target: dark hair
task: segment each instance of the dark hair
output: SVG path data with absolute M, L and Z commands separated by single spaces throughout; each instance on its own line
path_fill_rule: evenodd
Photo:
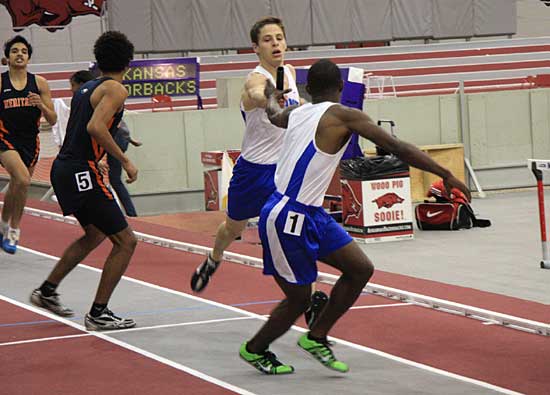
M 329 59 L 321 59 L 313 64 L 308 71 L 307 80 L 307 87 L 309 92 L 312 96 L 316 96 L 332 92 L 339 89 L 341 85 L 342 79 L 338 66 Z
M 250 31 L 250 37 L 252 42 L 258 44 L 259 37 L 260 31 L 263 27 L 267 25 L 272 24 L 278 25 L 281 29 L 286 39 L 285 29 L 281 19 L 273 16 L 268 16 L 262 18 L 256 22 L 252 27 Z
M 95 78 L 94 77 L 93 75 L 90 71 L 86 70 L 82 70 L 75 72 L 70 78 L 70 80 L 77 84 L 82 84 L 91 80 Z
M 16 35 L 4 43 L 4 54 L 6 58 L 9 58 L 9 54 L 13 45 L 17 43 L 21 43 L 25 45 L 27 48 L 29 59 L 31 58 L 33 50 L 31 45 L 27 40 L 26 38 L 20 35 Z
M 97 63 L 99 69 L 104 72 L 121 72 L 127 67 L 133 58 L 134 50 L 134 46 L 123 33 L 116 31 L 109 31 L 102 34 L 96 41 L 94 45 L 94 53 Z

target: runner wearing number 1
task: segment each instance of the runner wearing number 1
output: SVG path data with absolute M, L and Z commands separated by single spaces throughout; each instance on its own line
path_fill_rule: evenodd
M 285 295 L 284 299 L 276 306 L 263 326 L 252 338 L 241 345 L 239 356 L 265 374 L 288 374 L 294 371 L 293 367 L 278 360 L 269 349 L 270 344 L 289 330 L 296 320 L 307 308 L 310 302 L 311 285 L 317 278 L 317 260 L 321 261 L 342 272 L 331 291 L 327 304 L 311 327 L 309 333 L 302 334 L 298 341 L 298 346 L 328 368 L 341 373 L 349 371 L 348 365 L 335 357 L 327 336 L 332 327 L 355 302 L 373 273 L 375 266 L 348 234 L 322 207 L 323 199 L 332 177 L 354 133 L 371 141 L 416 168 L 430 172 L 442 178 L 446 191 L 457 188 L 470 199 L 470 193 L 467 187 L 451 173 L 413 145 L 397 139 L 375 124 L 370 117 L 361 111 L 339 104 L 343 83 L 340 70 L 331 60 L 322 59 L 313 64 L 308 72 L 306 90 L 311 94 L 312 102 L 299 107 L 292 106 L 281 109 L 277 102 L 284 92 L 276 90 L 268 80 L 265 92 L 268 99 L 265 113 L 273 124 L 286 130 L 274 178 L 276 189 L 260 212 L 259 231 L 263 249 L 263 273 L 272 276 Z

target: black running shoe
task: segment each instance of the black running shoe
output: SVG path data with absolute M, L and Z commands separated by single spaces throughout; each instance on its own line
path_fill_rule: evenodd
M 66 317 L 70 317 L 74 315 L 73 310 L 65 306 L 61 303 L 59 298 L 59 294 L 55 293 L 48 297 L 44 296 L 39 287 L 32 292 L 30 299 L 31 303 L 36 306 L 44 308 L 60 316 Z
M 310 307 L 308 308 L 304 314 L 308 327 L 311 329 L 314 323 L 318 318 L 321 312 L 324 308 L 328 301 L 328 297 L 323 291 L 317 291 L 312 294 Z
M 113 330 L 128 329 L 136 326 L 136 322 L 132 319 L 126 318 L 122 318 L 115 315 L 112 311 L 105 307 L 99 316 L 95 317 L 88 313 L 85 317 L 85 326 L 87 330 L 93 330 L 97 331 L 106 330 Z
M 191 280 L 191 287 L 194 292 L 201 292 L 207 285 L 211 277 L 217 269 L 220 263 L 219 261 L 214 261 L 209 254 L 207 258 L 196 270 L 193 274 Z

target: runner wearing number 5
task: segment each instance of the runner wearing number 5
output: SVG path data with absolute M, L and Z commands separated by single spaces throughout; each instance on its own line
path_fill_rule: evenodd
M 133 254 L 137 241 L 114 197 L 107 188 L 98 169 L 98 163 L 106 152 L 120 161 L 128 176 L 128 183 L 137 179 L 137 169 L 116 144 L 113 137 L 122 118 L 124 102 L 128 94 L 121 82 L 133 56 L 134 46 L 122 33 L 111 31 L 100 36 L 94 46 L 94 53 L 101 76 L 84 84 L 75 92 L 71 105 L 71 112 L 63 145 L 52 166 L 51 181 L 64 215 L 74 214 L 86 234 L 68 247 L 44 283 L 31 293 L 31 302 L 62 316 L 73 316 L 73 311 L 62 304 L 56 291 L 59 284 L 78 264 L 108 236 L 113 245 L 111 252 L 106 260 L 94 302 L 90 311 L 85 317 L 85 325 L 88 330 L 126 329 L 135 326 L 134 320 L 117 317 L 107 308 L 107 304 L 116 286 L 126 269 Z

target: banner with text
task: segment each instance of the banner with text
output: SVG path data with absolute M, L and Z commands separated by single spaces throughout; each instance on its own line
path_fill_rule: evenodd
M 124 76 L 123 83 L 127 89 L 131 98 L 136 98 L 151 97 L 157 95 L 180 96 L 199 96 L 200 66 L 198 58 L 176 58 L 172 59 L 157 59 L 135 60 L 130 63 L 130 67 Z

